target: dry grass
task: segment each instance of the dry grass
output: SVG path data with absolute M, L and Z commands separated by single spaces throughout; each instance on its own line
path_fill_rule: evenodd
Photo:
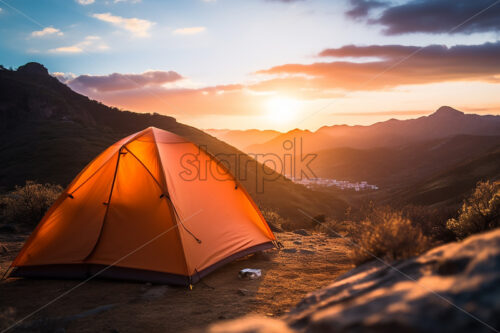
M 26 224 L 32 226 L 36 225 L 41 219 L 48 209 L 57 198 L 63 190 L 61 186 L 52 184 L 39 184 L 32 181 L 26 181 L 25 186 L 16 186 L 13 191 L 0 197 L 0 216 L 2 221 L 6 223 Z
M 413 224 L 409 219 L 404 217 L 400 212 L 395 212 L 388 210 L 375 210 L 372 214 L 359 224 L 357 232 L 351 235 L 353 242 L 357 245 L 352 247 L 350 255 L 352 262 L 358 265 L 373 259 L 376 257 L 388 260 L 404 259 L 418 255 L 431 247 L 431 241 L 423 233 L 420 227 Z

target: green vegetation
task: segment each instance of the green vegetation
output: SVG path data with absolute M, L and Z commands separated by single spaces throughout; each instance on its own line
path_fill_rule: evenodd
M 464 201 L 457 218 L 452 218 L 447 221 L 447 228 L 453 232 L 458 239 L 463 239 L 473 234 L 500 227 L 500 182 L 491 182 L 487 181 L 478 183 L 473 193 Z
M 25 186 L 16 186 L 13 191 L 0 197 L 0 218 L 5 223 L 23 224 L 30 226 L 35 226 L 42 218 L 44 214 L 61 193 L 63 189 L 61 186 L 52 184 L 38 184 L 32 181 L 26 181 Z

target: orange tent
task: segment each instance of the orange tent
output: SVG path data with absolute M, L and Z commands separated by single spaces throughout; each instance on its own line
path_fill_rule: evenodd
M 27 241 L 12 265 L 14 269 L 10 276 L 39 277 L 84 278 L 97 274 L 103 277 L 185 285 L 197 282 L 202 277 L 225 263 L 248 254 L 276 246 L 276 239 L 259 210 L 248 194 L 227 170 L 210 155 L 182 137 L 156 128 L 151 127 L 123 139 L 108 148 L 96 158 L 77 176 L 49 210 Z

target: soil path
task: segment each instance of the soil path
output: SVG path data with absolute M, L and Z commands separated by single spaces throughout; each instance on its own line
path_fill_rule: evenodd
M 329 237 L 323 234 L 314 234 L 307 236 L 287 232 L 275 234 L 285 246 L 285 250 L 278 251 L 274 250 L 240 259 L 219 269 L 194 286 L 193 290 L 175 287 L 95 279 L 79 287 L 28 319 L 20 326 L 26 329 L 57 328 L 72 332 L 181 332 L 202 327 L 220 320 L 231 319 L 252 313 L 275 317 L 282 315 L 308 293 L 329 284 L 338 276 L 351 268 L 346 256 L 348 244 L 342 239 Z M 77 280 L 44 280 L 8 279 L 0 282 L 0 330 L 31 313 L 78 284 Z M 0 273 L 4 271 L 21 247 L 26 236 L 2 235 L 0 241 L 8 251 L 0 254 Z M 262 278 L 255 280 L 238 280 L 238 271 L 243 268 L 262 268 Z

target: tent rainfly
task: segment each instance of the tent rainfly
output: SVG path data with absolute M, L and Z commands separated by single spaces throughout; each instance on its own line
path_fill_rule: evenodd
M 183 285 L 191 285 L 218 267 L 235 259 L 277 245 L 276 239 L 259 210 L 246 191 L 228 171 L 210 155 L 182 137 L 166 131 L 151 127 L 122 139 L 108 148 L 83 169 L 51 207 L 33 232 L 12 264 L 13 269 L 10 276 L 16 277 L 59 278 L 85 278 L 96 275 L 101 277 Z M 227 172 L 224 180 L 212 172 L 202 172 L 201 167 L 214 163 Z M 187 161 L 196 155 L 196 161 Z M 198 170 L 192 168 L 197 164 Z

